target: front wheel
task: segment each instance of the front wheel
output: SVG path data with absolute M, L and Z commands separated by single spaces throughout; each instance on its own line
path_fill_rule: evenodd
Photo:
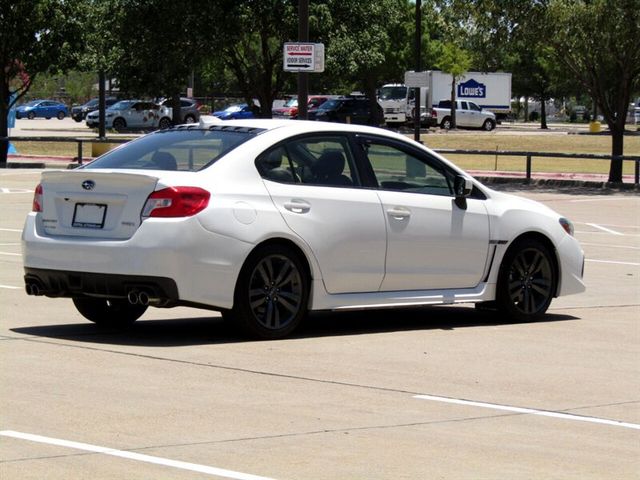
M 117 131 L 124 130 L 126 127 L 126 121 L 122 118 L 119 117 L 113 120 L 113 128 Z
M 264 339 L 272 339 L 281 338 L 291 333 L 299 324 L 306 315 L 309 295 L 309 280 L 303 261 L 297 253 L 290 248 L 278 245 L 268 245 L 253 252 L 248 258 L 240 273 L 236 287 L 233 310 L 225 316 L 232 319 L 246 332 L 252 336 Z
M 59 111 L 57 115 L 57 117 L 59 120 L 63 120 L 65 117 L 65 113 L 63 111 Z
M 29 112 L 27 116 L 28 119 L 31 120 L 35 118 L 35 113 L 33 112 Z
M 73 302 L 79 313 L 89 320 L 100 325 L 119 327 L 124 327 L 132 324 L 146 311 L 147 306 L 137 304 L 134 305 L 123 299 L 80 298 L 73 298 Z
M 495 127 L 495 123 L 493 120 L 487 119 L 483 124 L 483 129 L 486 131 L 492 131 Z
M 159 128 L 163 130 L 166 129 L 168 129 L 171 125 L 171 121 L 169 118 L 165 117 L 164 117 L 160 119 L 159 124 Z
M 545 245 L 535 239 L 523 239 L 513 244 L 506 253 L 500 268 L 497 289 L 496 307 L 503 313 L 516 321 L 530 321 L 539 319 L 547 310 L 556 292 L 557 280 L 556 266 L 551 253 Z

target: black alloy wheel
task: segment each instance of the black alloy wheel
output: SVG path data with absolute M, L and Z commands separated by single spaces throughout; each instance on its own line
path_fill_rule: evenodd
M 524 239 L 513 245 L 507 252 L 501 266 L 497 288 L 497 303 L 498 309 L 513 319 L 520 321 L 527 321 L 539 319 L 547 310 L 556 292 L 557 280 L 556 268 L 552 255 L 544 244 L 538 241 L 530 239 Z
M 268 339 L 282 338 L 292 332 L 299 324 L 306 314 L 309 295 L 309 280 L 303 263 L 298 254 L 291 249 L 281 245 L 269 245 L 259 249 L 251 254 L 245 263 L 239 277 L 236 289 L 234 308 L 231 313 L 232 318 L 244 331 L 257 338 Z
M 123 299 L 83 298 L 73 298 L 73 302 L 79 313 L 89 320 L 97 324 L 105 326 L 110 326 L 122 328 L 130 325 L 136 321 L 147 310 L 147 306 L 138 304 L 130 304 L 127 300 Z
M 122 118 L 115 118 L 112 125 L 114 129 L 118 131 L 120 130 L 124 130 L 126 127 L 126 121 Z

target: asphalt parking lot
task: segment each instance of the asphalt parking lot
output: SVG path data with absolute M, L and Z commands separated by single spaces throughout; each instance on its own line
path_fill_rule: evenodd
M 544 322 L 512 324 L 466 306 L 314 315 L 293 338 L 268 342 L 248 341 L 225 329 L 216 313 L 185 308 L 149 310 L 127 333 L 100 328 L 81 318 L 69 300 L 27 296 L 23 287 L 19 236 L 40 172 L 20 169 L 0 172 L 0 479 L 185 479 L 210 478 L 261 479 L 635 479 L 640 473 L 640 199 L 639 194 L 577 189 L 563 191 L 501 186 L 544 203 L 572 219 L 586 254 L 586 293 L 555 300 Z

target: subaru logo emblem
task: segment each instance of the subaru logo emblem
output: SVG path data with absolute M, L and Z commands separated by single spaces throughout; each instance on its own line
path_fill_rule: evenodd
M 92 190 L 95 186 L 95 182 L 91 180 L 85 180 L 82 184 L 82 188 L 86 190 Z

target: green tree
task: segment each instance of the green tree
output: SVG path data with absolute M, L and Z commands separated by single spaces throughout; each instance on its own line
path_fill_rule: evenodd
M 554 50 L 556 61 L 565 65 L 573 76 L 594 99 L 608 126 L 612 136 L 612 159 L 609 172 L 609 182 L 622 182 L 622 161 L 620 157 L 624 154 L 624 134 L 626 118 L 632 94 L 640 89 L 640 50 L 638 42 L 640 35 L 640 0 L 550 0 L 549 13 L 549 22 L 555 34 L 548 39 Z
M 228 12 L 220 8 L 223 2 L 219 1 L 195 2 L 174 2 L 163 0 L 129 0 L 121 4 L 122 8 L 118 10 L 118 22 L 113 27 L 116 47 L 115 51 L 106 49 L 109 56 L 105 58 L 107 66 L 118 80 L 120 89 L 129 93 L 157 97 L 164 96 L 172 98 L 173 114 L 173 123 L 180 123 L 180 93 L 185 91 L 190 74 L 201 65 L 206 57 L 216 50 L 217 44 L 211 20 L 217 17 L 228 18 Z
M 471 65 L 471 58 L 468 52 L 455 43 L 445 43 L 442 53 L 441 59 L 437 62 L 436 66 L 446 73 L 452 75 L 451 92 L 451 108 L 450 113 L 452 130 L 456 128 L 456 94 L 455 87 L 457 82 L 469 69 Z
M 0 63 L 2 70 L 0 77 L 0 137 L 7 137 L 8 132 L 7 123 L 8 110 L 27 94 L 35 78 L 41 73 L 51 73 L 68 68 L 74 59 L 74 53 L 80 50 L 79 42 L 83 11 L 79 6 L 80 0 L 1 0 L 0 6 Z M 8 142 L 3 140 L 0 144 L 0 168 L 6 168 Z

